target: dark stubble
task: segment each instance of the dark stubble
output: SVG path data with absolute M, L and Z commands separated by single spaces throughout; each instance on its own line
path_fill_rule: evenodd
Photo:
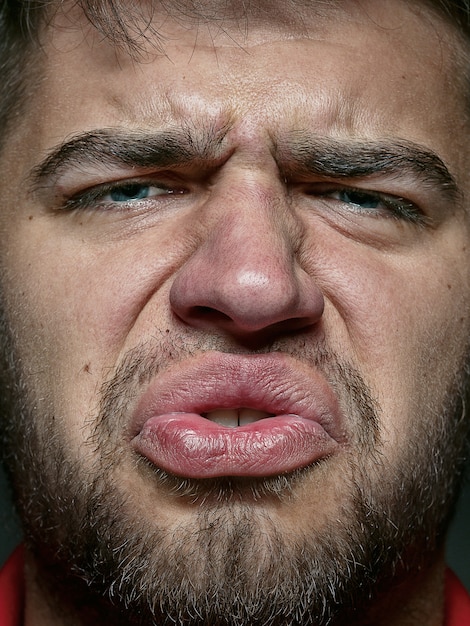
M 3 372 L 4 402 L 4 449 L 7 469 L 11 476 L 27 545 L 39 565 L 39 584 L 53 603 L 58 600 L 68 624 L 73 624 L 70 615 L 81 616 L 77 623 L 147 626 L 153 625 L 234 626 L 326 626 L 374 623 L 373 612 L 366 613 L 384 594 L 425 568 L 441 546 L 462 471 L 467 427 L 462 408 L 467 379 L 465 366 L 452 382 L 440 409 L 416 418 L 413 433 L 400 452 L 400 461 L 392 470 L 382 465 L 380 454 L 379 411 L 359 373 L 323 346 L 312 349 L 300 343 L 270 346 L 321 369 L 337 393 L 349 422 L 352 449 L 341 469 L 343 499 L 333 519 L 321 526 L 311 519 L 294 537 L 286 536 L 264 504 L 276 501 L 284 507 L 297 497 L 313 475 L 328 471 L 329 460 L 286 476 L 258 481 L 227 479 L 204 481 L 181 480 L 155 469 L 142 459 L 132 459 L 132 470 L 160 492 L 192 508 L 191 521 L 170 527 L 159 523 L 159 512 L 145 518 L 138 514 L 132 497 L 118 479 L 120 468 L 129 462 L 129 451 L 122 443 L 128 417 L 128 405 L 145 383 L 165 367 L 204 349 L 225 349 L 223 345 L 205 345 L 161 338 L 158 344 L 144 345 L 130 352 L 103 390 L 99 416 L 93 420 L 96 429 L 87 444 L 100 452 L 92 476 L 70 452 L 56 415 L 38 415 L 30 388 L 17 365 L 11 340 L 6 342 Z

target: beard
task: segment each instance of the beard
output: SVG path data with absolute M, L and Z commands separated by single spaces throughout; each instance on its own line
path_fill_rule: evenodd
M 162 338 L 156 343 L 141 346 L 129 352 L 112 378 L 103 386 L 98 416 L 90 416 L 94 431 L 83 447 L 94 452 L 92 469 L 72 450 L 60 417 L 38 409 L 35 394 L 18 365 L 11 335 L 5 330 L 3 431 L 5 464 L 11 479 L 28 549 L 39 569 L 37 583 L 53 605 L 61 608 L 65 623 L 85 623 L 142 626 L 160 625 L 225 626 L 330 626 L 377 623 L 374 610 L 393 599 L 394 590 L 419 579 L 440 552 L 463 470 L 468 427 L 462 411 L 468 376 L 464 363 L 450 384 L 439 406 L 413 418 L 413 426 L 397 454 L 398 461 L 390 468 L 381 457 L 380 411 L 360 373 L 324 346 L 309 347 L 299 341 L 273 344 L 269 350 L 286 352 L 301 362 L 320 369 L 336 393 L 348 422 L 349 450 L 338 460 L 328 458 L 285 476 L 256 480 L 232 478 L 196 480 L 173 477 L 131 454 L 124 444 L 130 403 L 138 396 L 145 384 L 169 366 L 205 350 L 227 350 L 222 341 L 209 344 Z M 283 528 L 273 511 L 303 500 L 318 499 L 319 517 L 300 520 L 296 530 Z M 149 494 L 156 489 L 173 507 L 183 507 L 187 514 L 177 523 L 169 523 L 165 504 L 152 505 L 151 498 L 143 504 L 126 484 L 126 472 L 139 478 Z M 335 506 L 328 516 L 321 513 L 327 489 L 335 490 Z

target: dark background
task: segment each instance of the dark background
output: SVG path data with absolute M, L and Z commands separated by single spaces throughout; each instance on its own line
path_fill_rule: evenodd
M 470 481 L 467 479 L 455 518 L 452 525 L 448 543 L 448 562 L 470 592 Z M 0 470 L 0 527 L 1 531 L 0 544 L 0 563 L 3 563 L 12 549 L 20 540 L 20 534 L 13 520 L 12 507 L 8 495 L 8 490 L 3 473 Z

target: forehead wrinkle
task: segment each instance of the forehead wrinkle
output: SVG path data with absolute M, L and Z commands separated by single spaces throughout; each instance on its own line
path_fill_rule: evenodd
M 103 56 L 108 54 L 125 64 L 130 58 L 138 63 L 157 56 L 167 57 L 166 45 L 175 39 L 174 25 L 183 30 L 202 33 L 202 26 L 207 28 L 209 45 L 216 46 L 216 40 L 223 36 L 235 46 L 243 49 L 247 42 L 250 29 L 267 29 L 280 35 L 310 37 L 311 32 L 321 33 L 327 23 L 351 18 L 350 3 L 355 5 L 357 0 L 351 0 L 347 3 L 342 0 L 258 0 L 254 2 L 239 2 L 235 0 L 177 0 L 170 2 L 163 0 L 146 1 L 136 4 L 127 0 L 122 0 L 111 16 L 106 10 L 106 4 L 89 0 L 65 0 L 61 2 L 52 2 L 45 13 L 48 19 L 43 19 L 42 34 L 47 38 L 51 32 L 64 33 L 69 41 L 71 31 L 76 31 L 79 38 L 89 40 L 94 50 L 109 48 Z
M 183 25 L 193 27 L 197 27 L 204 24 L 212 24 L 223 31 L 226 28 L 235 28 L 241 32 L 245 31 L 249 27 L 250 21 L 256 26 L 262 24 L 278 25 L 283 28 L 288 27 L 302 30 L 304 26 L 304 16 L 314 17 L 318 19 L 324 19 L 338 14 L 340 5 L 344 4 L 344 0 L 279 0 L 258 0 L 250 2 L 235 0 L 174 0 L 170 2 L 166 0 L 155 0 L 152 4 L 152 12 L 154 16 L 158 13 L 165 15 Z M 133 2 L 127 2 L 132 6 Z
M 186 29 L 197 29 L 202 25 L 214 24 L 222 33 L 229 29 L 234 29 L 240 33 L 246 33 L 250 27 L 268 26 L 306 35 L 313 29 L 317 34 L 321 32 L 327 22 L 342 20 L 351 21 L 366 21 L 383 31 L 392 31 L 399 27 L 399 23 L 391 25 L 383 23 L 377 15 L 369 14 L 368 3 L 360 0 L 258 0 L 251 2 L 241 2 L 234 0 L 143 0 L 137 4 L 128 0 L 122 0 L 111 15 L 106 3 L 87 0 L 65 0 L 61 2 L 49 2 L 46 13 L 47 19 L 43 20 L 46 29 L 52 25 L 69 29 L 75 25 L 83 30 L 87 25 L 118 47 L 123 44 L 129 52 L 133 46 L 138 54 L 155 38 L 154 49 L 164 54 L 166 20 L 170 19 Z M 425 12 L 428 18 L 433 15 L 439 23 L 457 29 L 427 0 L 419 0 L 416 4 L 405 0 L 397 0 L 397 4 L 419 14 L 421 19 Z
M 127 93 L 116 94 L 112 92 L 107 98 L 107 102 L 116 114 L 120 126 L 133 130 L 149 132 L 154 132 L 161 128 L 169 128 L 182 129 L 194 140 L 217 136 L 221 140 L 233 125 L 236 114 L 230 104 L 215 98 L 210 103 L 203 97 L 194 91 L 179 93 L 178 89 L 170 85 L 166 86 L 158 84 L 158 74 L 154 79 L 159 88 L 145 92 L 141 98 L 129 98 Z

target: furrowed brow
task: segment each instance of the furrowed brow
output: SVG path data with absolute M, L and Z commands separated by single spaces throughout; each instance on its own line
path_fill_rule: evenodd
M 335 179 L 350 179 L 369 178 L 383 174 L 398 178 L 409 176 L 413 177 L 424 185 L 435 189 L 455 202 L 462 197 L 462 193 L 452 175 L 440 157 L 432 151 L 412 142 L 404 141 L 362 142 L 316 138 L 303 140 L 295 140 L 289 147 L 284 145 L 281 151 L 288 150 L 290 163 L 285 170 L 286 176 L 305 175 L 313 175 Z
M 220 152 L 221 138 L 220 134 L 206 135 L 196 139 L 184 130 L 172 130 L 149 134 L 141 131 L 118 131 L 111 129 L 105 129 L 83 133 L 73 137 L 52 150 L 32 171 L 30 175 L 31 187 L 33 191 L 40 189 L 69 169 L 93 166 L 123 166 L 146 168 L 164 168 L 185 165 L 195 162 L 215 160 Z

